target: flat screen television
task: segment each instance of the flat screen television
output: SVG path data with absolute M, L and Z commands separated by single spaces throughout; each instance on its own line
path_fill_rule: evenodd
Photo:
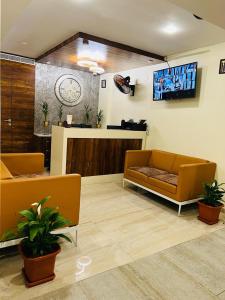
M 192 63 L 186 64 L 156 71 L 153 74 L 153 101 L 167 100 L 187 98 L 191 98 L 195 97 L 196 93 L 197 73 L 197 61 Z

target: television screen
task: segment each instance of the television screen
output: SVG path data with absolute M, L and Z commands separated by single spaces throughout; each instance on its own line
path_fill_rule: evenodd
M 197 62 L 193 62 L 195 63 L 191 63 L 179 66 L 169 68 L 153 72 L 153 100 L 156 101 L 164 100 L 177 99 L 188 98 L 195 97 L 196 90 L 197 68 Z

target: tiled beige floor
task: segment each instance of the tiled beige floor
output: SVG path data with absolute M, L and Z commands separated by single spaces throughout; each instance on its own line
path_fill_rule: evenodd
M 165 201 L 143 191 L 128 188 L 123 189 L 120 183 L 106 183 L 102 184 L 87 184 L 82 186 L 82 190 L 80 224 L 77 249 L 69 243 L 62 243 L 62 252 L 57 256 L 56 271 L 56 279 L 49 283 L 29 289 L 24 288 L 23 279 L 20 271 L 22 262 L 19 256 L 15 256 L 4 258 L 0 260 L 0 281 L 1 299 L 30 299 L 35 296 L 39 296 L 80 280 L 126 264 L 138 259 L 163 250 L 186 241 L 193 239 L 223 227 L 224 225 L 222 221 L 217 225 L 209 226 L 197 220 L 197 211 L 192 208 L 185 208 L 181 217 L 177 217 L 177 208 Z M 82 272 L 77 266 L 77 261 L 84 256 L 88 256 L 91 260 L 91 264 L 86 267 Z
M 91 277 L 48 293 L 43 296 L 33 298 L 36 300 L 54 300 L 58 299 L 69 300 L 83 300 L 81 299 L 90 300 L 144 300 L 148 299 L 155 300 L 215 300 L 224 299 L 225 285 L 225 275 L 224 268 L 225 264 L 224 241 L 225 229 L 220 229 L 214 233 L 208 234 L 201 237 L 178 245 L 128 264 Z

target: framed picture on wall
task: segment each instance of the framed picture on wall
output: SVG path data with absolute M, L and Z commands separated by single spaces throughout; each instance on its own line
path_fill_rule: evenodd
M 101 80 L 101 88 L 106 88 L 106 80 Z
M 219 74 L 225 74 L 225 59 L 221 59 L 220 61 Z

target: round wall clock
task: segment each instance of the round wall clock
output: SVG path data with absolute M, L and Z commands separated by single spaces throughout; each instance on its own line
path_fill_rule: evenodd
M 55 93 L 57 98 L 63 105 L 68 106 L 74 106 L 78 104 L 82 101 L 83 93 L 83 88 L 81 83 L 78 78 L 73 75 L 61 75 L 63 76 L 59 77 L 55 84 Z

